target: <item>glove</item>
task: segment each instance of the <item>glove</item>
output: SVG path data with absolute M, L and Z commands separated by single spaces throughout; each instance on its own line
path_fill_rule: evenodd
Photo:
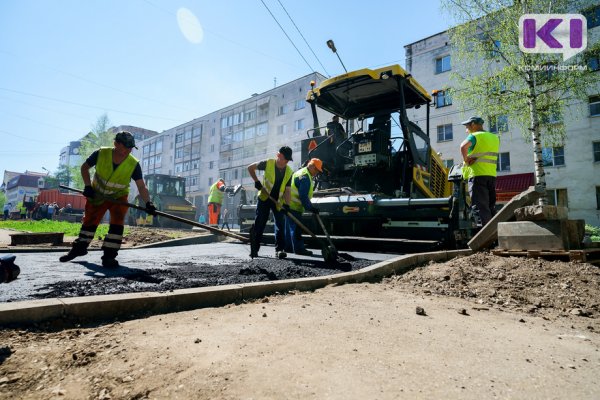
M 259 181 L 255 181 L 254 185 L 257 190 L 259 191 L 261 190 L 263 186 L 261 182 Z
M 91 187 L 93 186 L 85 186 L 84 190 L 83 191 L 83 195 L 88 198 L 93 198 L 95 195 L 95 190 Z
M 308 210 L 312 213 L 315 214 L 319 214 L 319 209 L 315 207 L 312 207 Z
M 283 203 L 282 208 L 286 214 L 290 212 L 290 206 L 288 204 L 284 204 Z
M 146 212 L 151 215 L 155 216 L 156 214 L 157 209 L 156 208 L 152 201 L 148 201 L 146 204 Z

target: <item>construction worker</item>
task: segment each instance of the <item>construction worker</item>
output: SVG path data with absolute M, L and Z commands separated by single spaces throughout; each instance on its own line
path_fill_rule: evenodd
M 484 119 L 474 116 L 460 123 L 465 126 L 468 137 L 461 143 L 460 150 L 464 161 L 463 178 L 468 181 L 468 189 L 471 200 L 471 212 L 478 227 L 485 226 L 492 218 L 495 213 L 496 193 L 495 189 L 497 162 L 500 144 L 499 136 L 483 130 Z
M 129 181 L 134 179 L 141 198 L 146 204 L 146 212 L 152 215 L 156 215 L 156 208 L 150 199 L 148 190 L 144 182 L 141 168 L 137 159 L 131 155 L 132 148 L 136 147 L 133 135 L 125 130 L 116 134 L 113 147 L 103 147 L 93 152 L 82 165 L 80 169 L 85 187 L 83 193 L 86 198 L 85 211 L 79 235 L 68 254 L 60 257 L 61 262 L 70 261 L 79 256 L 87 254 L 87 250 L 106 211 L 110 212 L 110 225 L 102 247 L 104 254 L 102 258 L 102 266 L 111 268 L 118 267 L 117 255 L 122 243 L 125 217 L 129 207 L 121 203 L 116 203 L 110 200 L 126 202 L 129 191 Z M 93 182 L 90 177 L 90 168 L 95 167 Z
M 218 225 L 221 206 L 223 201 L 225 188 L 225 183 L 223 178 L 219 178 L 210 188 L 209 192 L 208 203 L 209 225 Z
M 288 212 L 298 219 L 300 219 L 302 214 L 305 210 L 313 213 L 318 214 L 319 210 L 313 206 L 310 200 L 312 198 L 314 186 L 314 178 L 317 174 L 322 173 L 322 161 L 317 158 L 312 158 L 305 167 L 295 172 L 292 177 L 291 188 L 291 199 Z M 301 234 L 301 230 L 292 218 L 286 215 L 286 248 L 298 255 L 313 256 L 312 251 L 306 250 Z
M 328 122 L 326 127 L 327 135 L 331 136 L 330 143 L 335 143 L 333 142 L 339 143 L 347 138 L 347 136 L 343 126 L 339 121 L 339 116 L 335 114 L 332 118 L 332 121 Z
M 269 159 L 253 163 L 248 166 L 248 170 L 249 174 L 255 183 L 255 188 L 259 191 L 258 196 L 255 221 L 250 231 L 251 241 L 251 257 L 257 257 L 264 230 L 269 217 L 270 210 L 272 211 L 275 219 L 275 244 L 276 256 L 281 259 L 287 257 L 285 250 L 285 220 L 284 215 L 281 209 L 284 204 L 289 205 L 291 180 L 293 173 L 292 169 L 288 165 L 288 161 L 293 161 L 292 156 L 292 149 L 287 146 L 283 146 L 279 150 L 274 159 Z M 262 184 L 259 180 L 256 174 L 257 169 L 265 171 Z

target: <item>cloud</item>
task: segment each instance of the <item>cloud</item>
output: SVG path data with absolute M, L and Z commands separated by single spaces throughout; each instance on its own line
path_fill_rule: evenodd
M 202 27 L 200 23 L 194 14 L 188 9 L 183 7 L 178 9 L 177 14 L 177 20 L 180 30 L 186 39 L 191 43 L 195 44 L 199 44 L 203 39 L 204 33 Z

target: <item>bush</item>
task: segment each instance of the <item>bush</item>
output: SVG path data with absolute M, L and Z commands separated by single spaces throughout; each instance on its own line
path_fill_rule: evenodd
M 592 225 L 586 224 L 585 227 L 585 234 L 590 236 L 592 241 L 600 242 L 600 227 L 596 227 Z

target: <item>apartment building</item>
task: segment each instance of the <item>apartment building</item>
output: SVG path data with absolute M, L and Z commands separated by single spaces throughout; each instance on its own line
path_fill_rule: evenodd
M 568 207 L 570 219 L 585 219 L 587 224 L 600 225 L 600 84 L 594 88 L 590 88 L 588 102 L 573 103 L 563 114 L 564 120 L 555 122 L 565 124 L 567 134 L 562 146 L 544 148 L 543 152 L 549 203 Z M 442 32 L 404 46 L 407 69 L 421 85 L 431 92 L 438 91 L 431 108 L 430 131 L 431 145 L 441 156 L 447 166 L 462 162 L 459 145 L 466 137 L 465 128 L 459 123 L 475 113 L 475 107 L 466 106 L 464 114 L 458 110 L 463 108 L 454 103 L 449 91 L 453 86 L 451 76 L 452 66 L 461 63 L 455 57 L 446 32 Z M 501 145 L 497 169 L 498 173 L 497 185 L 500 200 L 503 194 L 513 194 L 524 189 L 534 183 L 534 169 L 533 146 L 514 121 L 503 115 L 493 116 L 482 115 L 485 121 L 484 129 L 499 134 Z M 588 18 L 588 45 L 600 40 L 600 4 L 587 10 Z M 409 117 L 425 130 L 425 110 L 411 110 Z M 587 60 L 587 67 L 600 78 L 600 61 L 597 57 Z
M 294 170 L 300 166 L 300 142 L 307 137 L 307 131 L 312 127 L 313 121 L 311 109 L 305 100 L 312 81 L 319 83 L 326 79 L 322 74 L 315 72 L 259 94 L 255 94 L 239 102 L 195 119 L 165 131 L 140 143 L 142 169 L 144 174 L 159 173 L 185 177 L 188 199 L 194 203 L 200 212 L 205 210 L 210 186 L 221 176 L 230 185 L 243 184 L 251 200 L 255 194 L 253 183 L 247 172 L 247 167 L 250 163 L 275 156 L 279 148 L 284 145 L 290 146 L 294 152 L 294 161 L 289 164 Z M 330 119 L 331 115 L 319 109 L 316 113 L 323 125 Z M 224 206 L 234 211 L 235 204 L 226 204 L 234 200 L 226 198 Z

